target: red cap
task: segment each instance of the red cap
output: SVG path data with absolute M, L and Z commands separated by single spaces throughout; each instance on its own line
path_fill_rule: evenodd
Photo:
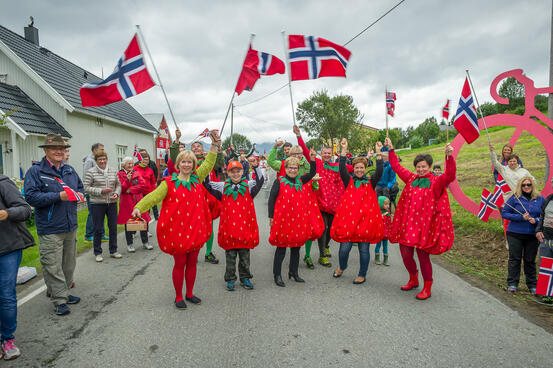
M 239 168 L 243 169 L 243 168 L 242 164 L 238 161 L 234 160 L 235 161 L 230 161 L 227 167 L 227 171 L 229 171 L 234 168 Z

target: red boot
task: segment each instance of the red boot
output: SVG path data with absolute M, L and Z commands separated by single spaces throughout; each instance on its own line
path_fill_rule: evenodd
M 430 298 L 431 296 L 431 289 L 433 282 L 434 281 L 424 281 L 424 285 L 423 289 L 416 297 L 416 299 L 420 300 L 424 300 Z
M 406 285 L 402 286 L 401 285 L 401 290 L 408 291 L 419 286 L 418 277 L 418 270 L 416 273 L 412 274 L 410 274 L 409 282 Z

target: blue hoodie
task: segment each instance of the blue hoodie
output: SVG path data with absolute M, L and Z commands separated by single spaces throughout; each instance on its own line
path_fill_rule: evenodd
M 377 185 L 381 187 L 386 187 L 390 189 L 391 189 L 396 182 L 396 175 L 388 161 L 387 161 L 383 163 L 383 173 L 381 178 Z

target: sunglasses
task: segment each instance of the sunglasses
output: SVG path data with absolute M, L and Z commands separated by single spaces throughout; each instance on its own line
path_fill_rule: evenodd
M 530 183 L 524 183 L 526 184 L 521 184 L 522 187 L 532 187 L 532 184 Z

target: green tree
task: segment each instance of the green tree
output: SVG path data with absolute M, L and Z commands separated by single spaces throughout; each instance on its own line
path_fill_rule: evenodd
M 512 99 L 513 98 L 523 98 L 525 94 L 524 86 L 513 77 L 508 77 L 504 81 L 499 88 L 498 93 L 501 97 Z
M 240 134 L 234 133 L 233 135 L 232 133 L 232 138 L 233 144 L 236 150 L 245 149 L 243 150 L 248 151 L 251 149 L 252 145 L 249 139 L 245 136 Z M 222 145 L 222 149 L 225 150 L 230 146 L 231 138 L 229 135 L 223 142 Z
M 312 96 L 298 104 L 296 115 L 300 126 L 310 136 L 320 140 L 322 138 L 327 139 L 346 137 L 348 141 L 352 141 L 355 134 L 359 132 L 358 128 L 362 121 L 363 116 L 355 105 L 351 96 L 347 95 L 338 95 L 331 98 L 326 90 L 315 91 Z M 351 147 L 355 149 L 360 147 Z
M 309 148 L 313 148 L 318 151 L 322 148 L 322 142 L 321 140 L 316 138 L 312 138 L 306 142 L 306 146 Z
M 440 129 L 434 116 L 429 118 L 425 119 L 425 121 L 415 128 L 414 133 L 415 136 L 419 136 L 423 141 L 423 144 L 426 145 L 428 144 L 428 140 L 432 138 L 438 138 L 439 132 L 440 134 Z
M 416 134 L 414 134 L 409 140 L 407 143 L 412 148 L 419 148 L 423 146 L 423 145 L 428 142 L 424 142 L 422 137 Z

